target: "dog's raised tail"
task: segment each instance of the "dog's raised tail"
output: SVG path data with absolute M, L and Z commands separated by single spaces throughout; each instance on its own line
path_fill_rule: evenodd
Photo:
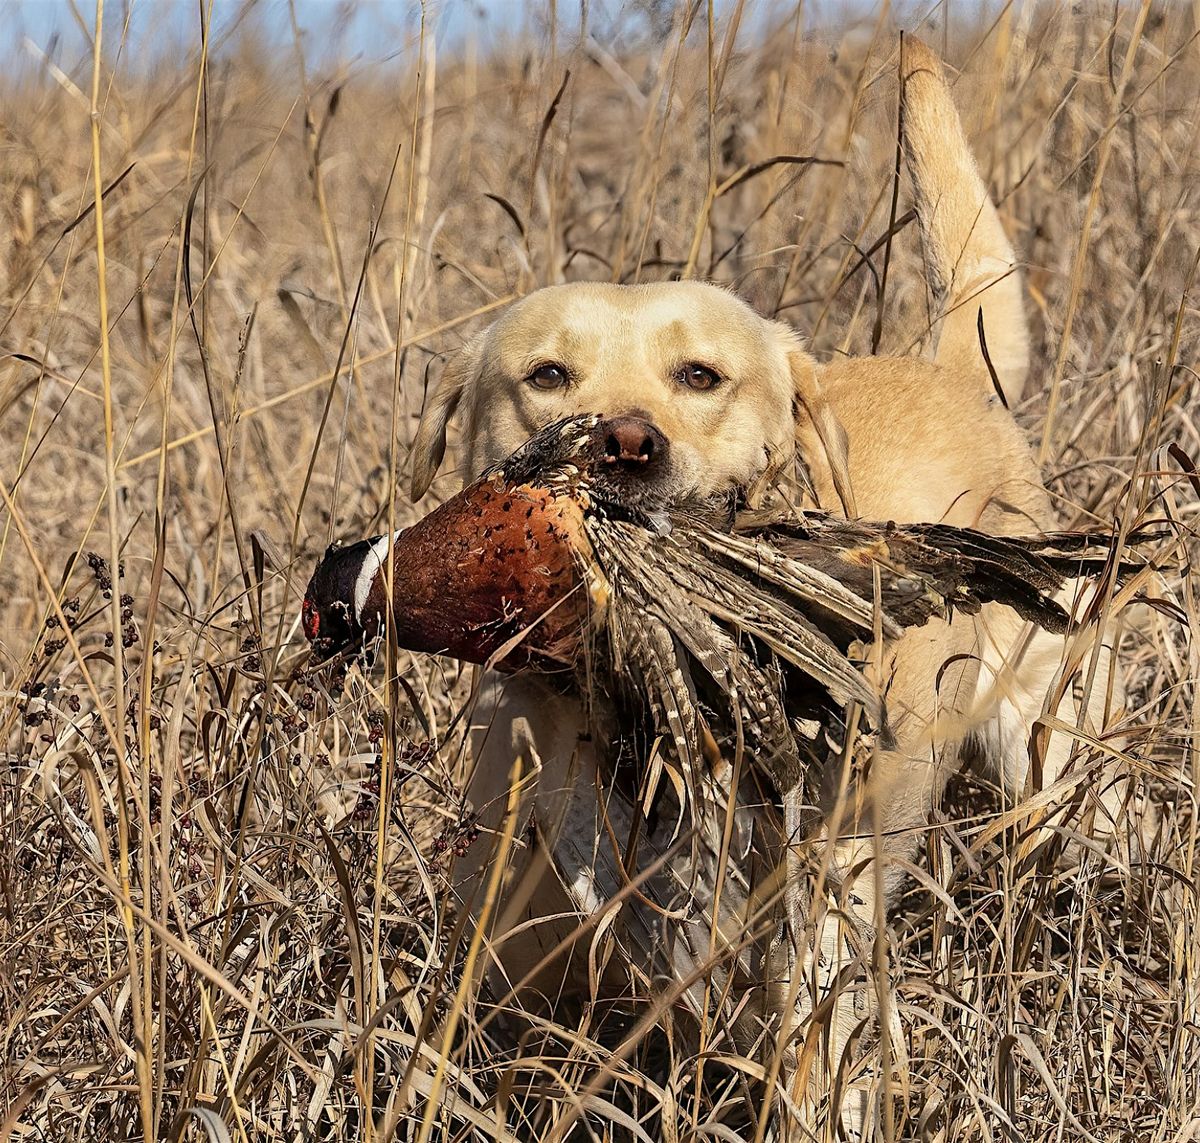
M 904 117 L 905 161 L 912 181 L 927 271 L 933 285 L 935 302 L 933 333 L 938 363 L 988 381 L 988 367 L 980 343 L 979 316 L 981 309 L 987 353 L 1008 405 L 1015 404 L 1024 390 L 1029 364 L 1029 338 L 1022 302 L 1023 287 L 1016 259 L 968 143 L 937 54 L 920 40 L 905 36 L 902 46 L 901 94 Z

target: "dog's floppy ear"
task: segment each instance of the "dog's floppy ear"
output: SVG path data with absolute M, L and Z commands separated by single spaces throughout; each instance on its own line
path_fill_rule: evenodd
M 845 515 L 850 519 L 857 516 L 849 469 L 849 441 L 845 430 L 826 399 L 818 378 L 814 359 L 802 349 L 794 349 L 787 355 L 798 401 L 809 417 L 826 458 L 834 487 Z
M 410 496 L 413 501 L 419 500 L 429 488 L 444 456 L 449 421 L 458 407 L 467 388 L 475 378 L 481 353 L 482 339 L 481 335 L 469 342 L 446 368 L 438 384 L 427 400 L 411 451 L 411 473 Z

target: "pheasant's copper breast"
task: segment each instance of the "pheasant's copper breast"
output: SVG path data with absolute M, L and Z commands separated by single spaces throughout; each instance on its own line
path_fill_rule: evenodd
M 583 534 L 583 510 L 579 499 L 564 489 L 508 484 L 499 471 L 468 488 L 405 532 L 393 547 L 395 621 L 398 643 L 410 649 L 442 652 L 477 663 L 486 661 L 523 631 L 528 633 L 504 658 L 504 665 L 511 668 L 533 662 L 542 667 L 571 666 L 577 658 L 579 640 L 588 620 L 592 600 L 585 586 L 584 566 L 590 548 Z M 386 582 L 382 569 L 372 585 L 364 613 L 382 614 L 386 599 Z

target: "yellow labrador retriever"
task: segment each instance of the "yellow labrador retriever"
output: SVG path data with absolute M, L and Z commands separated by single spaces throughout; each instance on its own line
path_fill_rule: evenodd
M 1013 535 L 1054 527 L 1054 516 L 1027 443 L 995 389 L 1014 403 L 1025 385 L 1029 354 L 1016 259 L 972 157 L 937 56 L 917 40 L 905 40 L 902 78 L 907 154 L 927 265 L 942 304 L 934 358 L 861 358 L 820 365 L 792 327 L 762 317 L 729 291 L 696 281 L 639 285 L 575 284 L 544 288 L 525 298 L 468 344 L 429 399 L 413 450 L 412 495 L 423 495 L 442 461 L 451 416 L 460 417 L 463 467 L 467 479 L 506 456 L 537 430 L 570 413 L 599 413 L 612 417 L 611 458 L 679 496 L 761 487 L 798 460 L 820 507 L 906 522 L 939 521 Z M 835 915 L 872 925 L 920 843 L 920 831 L 950 776 L 967 756 L 980 757 L 1014 795 L 1023 792 L 1029 767 L 1029 738 L 1062 658 L 1063 639 L 1030 631 L 1014 613 L 992 606 L 978 616 L 931 623 L 880 649 L 873 666 L 893 732 L 890 750 L 872 761 L 869 779 L 850 789 L 839 775 L 826 776 L 822 837 L 839 903 L 785 971 L 817 979 L 817 990 L 784 980 L 781 1020 L 805 1036 L 805 1021 L 854 951 Z M 510 985 L 527 975 L 564 935 L 562 923 L 540 925 L 537 917 L 571 917 L 603 905 L 594 747 L 580 702 L 551 692 L 535 679 L 491 677 L 482 685 L 471 796 L 476 806 L 503 808 L 513 757 L 520 756 L 537 777 L 524 791 L 520 823 L 536 841 L 521 851 L 519 874 L 493 929 L 501 975 Z M 829 1003 L 828 1067 L 837 1069 L 848 1037 L 875 1005 L 861 972 L 858 987 Z M 852 1088 L 842 1106 L 843 1124 L 854 1133 L 867 1129 L 870 1105 L 864 1087 Z M 1071 739 L 1059 733 L 1043 761 L 1043 781 L 1053 782 L 1069 759 Z M 995 381 L 982 354 L 977 324 L 981 309 Z

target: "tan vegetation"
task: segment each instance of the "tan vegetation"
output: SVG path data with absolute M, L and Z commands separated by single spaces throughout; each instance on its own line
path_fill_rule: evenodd
M 0 79 L 0 487 L 0 825 L 0 1140 L 166 1138 L 261 1140 L 753 1138 L 763 1100 L 755 1068 L 721 1041 L 699 1062 L 684 1036 L 626 1044 L 591 1022 L 543 1023 L 516 1045 L 463 965 L 487 954 L 456 906 L 452 855 L 476 838 L 462 800 L 459 723 L 469 681 L 452 662 L 401 658 L 397 672 L 305 677 L 298 592 L 330 537 L 368 535 L 414 517 L 398 482 L 428 382 L 482 314 L 535 286 L 585 277 L 629 281 L 693 274 L 726 283 L 809 334 L 818 354 L 917 350 L 899 332 L 921 327 L 927 294 L 902 185 L 895 204 L 894 17 L 828 28 L 793 10 L 707 16 L 648 4 L 590 40 L 532 19 L 528 37 L 453 54 L 414 22 L 391 64 L 313 62 L 246 29 L 202 52 L 199 26 L 186 56 L 147 61 L 121 53 L 121 11 L 109 9 L 99 59 L 15 67 Z M 889 1119 L 893 1139 L 1181 1141 L 1200 1137 L 1200 960 L 1197 845 L 1199 614 L 1188 558 L 1200 500 L 1195 278 L 1200 244 L 1200 14 L 1192 5 L 1062 5 L 919 28 L 962 72 L 955 89 L 983 170 L 1026 265 L 1035 362 L 1030 399 L 1019 409 L 1067 525 L 1105 527 L 1149 513 L 1174 521 L 1151 606 L 1121 615 L 1130 708 L 1110 729 L 1132 729 L 1128 761 L 1161 814 L 1144 861 L 1097 852 L 1065 871 L 1059 857 L 1088 807 L 1069 790 L 1042 799 L 1055 830 L 1038 832 L 967 778 L 941 813 L 889 935 L 895 1016 Z M 1108 737 L 1083 744 L 1079 764 L 1098 767 L 1116 748 Z

